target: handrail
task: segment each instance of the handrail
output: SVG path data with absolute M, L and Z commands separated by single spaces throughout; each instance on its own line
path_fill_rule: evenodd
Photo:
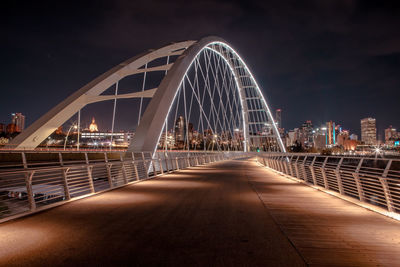
M 345 198 L 351 198 L 359 202 L 385 209 L 395 218 L 400 218 L 400 159 L 358 157 L 314 155 L 303 155 L 291 153 L 252 153 L 257 157 L 257 161 L 261 164 L 280 173 L 291 176 L 300 181 L 323 190 L 327 190 Z M 280 162 L 286 164 L 287 168 L 278 168 Z M 304 168 L 310 171 L 299 171 Z M 300 156 L 305 158 L 300 160 Z M 289 156 L 290 160 L 286 160 Z M 350 160 L 354 162 L 349 163 Z
M 31 168 L 25 162 L 22 169 L 10 169 L 0 171 L 0 222 L 58 205 L 77 199 L 116 188 L 136 182 L 152 178 L 162 174 L 167 173 L 194 166 L 246 156 L 244 152 L 196 153 L 175 153 L 169 154 L 159 153 L 152 157 L 147 153 L 131 153 L 132 158 L 122 157 L 118 160 L 109 161 L 106 154 L 103 162 L 91 162 L 85 152 L 85 159 L 77 164 L 64 164 L 61 156 L 58 166 Z

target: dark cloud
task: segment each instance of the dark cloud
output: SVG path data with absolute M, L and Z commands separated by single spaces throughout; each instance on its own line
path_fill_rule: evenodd
M 45 2 L 24 4 L 15 2 L 4 6 L 0 20 L 2 29 L 1 56 L 2 60 L 0 86 L 3 94 L 0 112 L 0 120 L 6 122 L 11 112 L 22 112 L 26 114 L 30 123 L 57 103 L 101 73 L 124 60 L 147 49 L 158 47 L 170 42 L 188 39 L 198 39 L 207 35 L 217 35 L 226 39 L 243 56 L 258 80 L 272 108 L 283 108 L 283 123 L 286 128 L 298 127 L 302 121 L 310 119 L 315 123 L 322 123 L 328 120 L 333 120 L 358 133 L 360 118 L 368 116 L 376 117 L 381 130 L 391 124 L 400 128 L 400 113 L 397 106 L 400 98 L 400 37 L 397 30 L 400 25 L 400 4 L 387 1 L 315 1 L 117 1 Z

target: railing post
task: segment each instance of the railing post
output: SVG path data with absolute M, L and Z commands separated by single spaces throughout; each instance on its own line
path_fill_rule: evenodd
M 145 159 L 142 160 L 143 162 L 145 172 L 145 176 L 147 180 L 149 177 L 149 168 L 147 167 L 147 163 Z
M 62 155 L 60 152 L 58 153 L 59 157 L 60 166 L 62 167 L 61 172 L 62 170 L 62 179 L 64 190 L 65 199 L 68 200 L 71 198 L 70 195 L 68 183 L 67 179 L 67 175 L 69 168 L 65 169 L 64 166 L 62 156 Z
M 26 152 L 22 152 L 21 154 L 23 166 L 26 171 L 28 168 L 28 166 L 25 153 Z
M 289 172 L 288 163 L 289 159 L 286 155 L 284 158 L 283 164 L 285 172 L 284 173 L 288 175 L 290 175 L 290 170 Z
M 111 170 L 112 164 L 109 163 L 107 154 L 108 153 L 104 152 L 105 164 L 107 171 L 107 176 L 110 189 L 111 188 L 113 188 L 113 184 Z
M 282 156 L 280 160 L 280 162 L 282 170 L 281 172 L 287 174 L 287 169 L 285 159 L 287 158 L 284 156 Z
M 280 160 L 281 156 L 277 156 L 276 159 L 276 166 L 278 171 L 281 172 L 282 172 L 281 167 L 281 161 Z
M 35 171 L 29 172 L 28 171 L 28 166 L 25 153 L 23 152 L 21 153 L 23 165 L 25 172 L 25 183 L 26 185 L 28 202 L 30 207 L 30 210 L 33 211 L 36 209 L 36 205 L 34 197 L 34 195 L 32 187 L 32 181 Z
M 329 185 L 327 179 L 325 171 L 325 167 L 329 157 L 327 156 L 324 161 L 321 168 L 320 167 L 322 178 L 323 178 L 324 186 L 327 189 L 329 189 Z
M 307 182 L 307 173 L 305 170 L 306 165 L 305 167 L 306 161 L 308 156 L 305 156 L 303 160 L 300 164 L 300 168 L 302 172 L 300 173 L 299 171 L 300 176 L 304 176 L 302 177 L 305 182 Z M 301 179 L 301 177 L 298 178 Z
M 153 159 L 152 158 L 151 162 L 153 169 L 153 176 L 154 178 L 157 174 L 155 163 L 155 160 Z
M 93 193 L 95 192 L 94 187 L 92 176 L 92 168 L 89 164 L 89 162 L 87 152 L 85 152 L 84 155 L 85 155 L 85 159 L 87 167 L 88 176 L 90 189 L 92 194 Z
M 28 168 L 26 157 L 25 152 L 21 152 L 21 157 L 23 166 L 25 170 Z
M 190 162 L 190 160 L 187 156 L 186 158 L 187 166 L 190 167 L 191 167 Z
M 132 164 L 133 164 L 136 177 L 137 182 L 140 178 L 139 175 L 137 168 L 137 164 L 135 163 L 135 159 L 132 159 Z
M 290 158 L 288 163 L 287 163 L 289 170 L 289 175 L 293 177 L 295 176 L 293 172 L 292 164 L 293 154 Z
M 168 156 L 167 154 L 165 158 L 166 172 L 169 173 L 170 172 L 169 167 L 168 160 Z
M 273 169 L 278 170 L 277 163 L 277 159 L 274 155 L 273 160 Z
M 150 164 L 149 167 L 147 167 L 146 158 L 145 160 L 144 152 L 141 152 L 142 160 L 145 172 L 145 175 L 146 179 L 149 178 L 149 170 Z
M 121 152 L 120 154 L 121 170 L 122 171 L 124 183 L 127 184 L 128 182 L 126 171 L 126 170 L 123 159 Z
M 339 162 L 335 169 L 335 172 L 337 180 L 339 192 L 340 194 L 344 195 L 344 191 L 341 177 L 340 172 L 340 168 L 343 161 L 343 157 L 342 157 Z
M 387 164 L 383 173 L 382 177 L 379 177 L 380 182 L 381 182 L 385 197 L 387 205 L 388 211 L 393 212 L 395 211 L 395 208 L 391 200 L 391 196 L 389 187 L 387 181 L 387 175 L 389 171 L 393 160 L 391 159 L 390 159 Z
M 26 176 L 25 183 L 26 181 L 27 195 L 30 208 L 31 211 L 33 211 L 36 209 L 36 205 L 34 197 L 34 195 L 32 187 L 32 182 L 33 176 L 35 172 L 36 171 L 31 171 L 30 174 L 27 170 Z
M 162 163 L 161 159 L 159 157 L 158 161 L 160 169 L 160 173 L 163 174 L 164 174 Z
M 359 172 L 362 166 L 363 160 L 363 158 L 361 158 L 357 167 L 354 173 L 352 173 L 357 189 L 360 201 L 364 201 L 365 200 L 364 195 L 363 189 L 361 183 L 359 176 Z
M 195 157 L 196 166 L 200 165 L 199 164 L 198 156 Z
M 299 156 L 297 156 L 297 158 L 295 162 L 294 163 L 295 170 L 296 174 L 296 178 L 300 179 L 299 174 L 298 165 L 297 165 L 299 158 Z
M 271 156 L 269 158 L 269 167 L 272 169 L 274 169 L 274 158 L 275 157 Z
M 176 156 L 175 158 L 176 166 L 176 170 L 179 170 L 178 158 Z
M 316 156 L 315 155 L 310 166 L 308 166 L 310 170 L 314 186 L 315 185 L 317 185 L 317 182 L 314 169 L 314 164 L 316 160 Z
M 184 159 L 186 166 L 187 167 L 185 168 L 190 167 L 190 163 L 188 158 L 186 155 Z

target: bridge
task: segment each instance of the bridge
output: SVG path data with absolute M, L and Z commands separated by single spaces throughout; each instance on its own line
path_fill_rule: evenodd
M 15 138 L 0 152 L 0 264 L 5 265 L 123 265 L 269 265 L 296 266 L 319 265 L 354 266 L 397 265 L 400 261 L 400 159 L 329 156 L 287 153 L 266 100 L 250 70 L 238 53 L 223 38 L 207 37 L 197 41 L 184 41 L 146 52 L 121 63 L 83 87 L 52 109 Z M 112 139 L 96 149 L 85 147 L 80 139 L 83 129 L 81 119 L 89 106 L 104 102 L 112 102 L 110 117 L 111 133 L 115 132 L 118 119 L 118 106 L 129 99 L 135 133 L 128 147 L 118 149 Z M 62 125 L 76 128 L 76 141 L 68 143 L 68 132 L 63 146 L 43 146 L 49 136 Z M 125 89 L 122 85 L 130 78 L 131 84 Z

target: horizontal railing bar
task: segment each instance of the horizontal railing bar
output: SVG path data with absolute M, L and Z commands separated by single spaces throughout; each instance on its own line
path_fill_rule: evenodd
M 384 207 L 388 209 L 389 213 L 400 213 L 400 164 L 393 165 L 393 162 L 399 162 L 399 159 L 337 156 L 329 156 L 305 154 L 281 153 L 253 153 L 257 158 L 258 162 L 279 172 L 285 172 L 287 175 L 292 176 L 305 183 L 322 188 L 324 190 L 336 192 L 340 195 L 345 195 L 353 197 L 358 201 L 378 206 L 380 208 Z M 288 170 L 282 167 L 282 165 L 287 165 Z

